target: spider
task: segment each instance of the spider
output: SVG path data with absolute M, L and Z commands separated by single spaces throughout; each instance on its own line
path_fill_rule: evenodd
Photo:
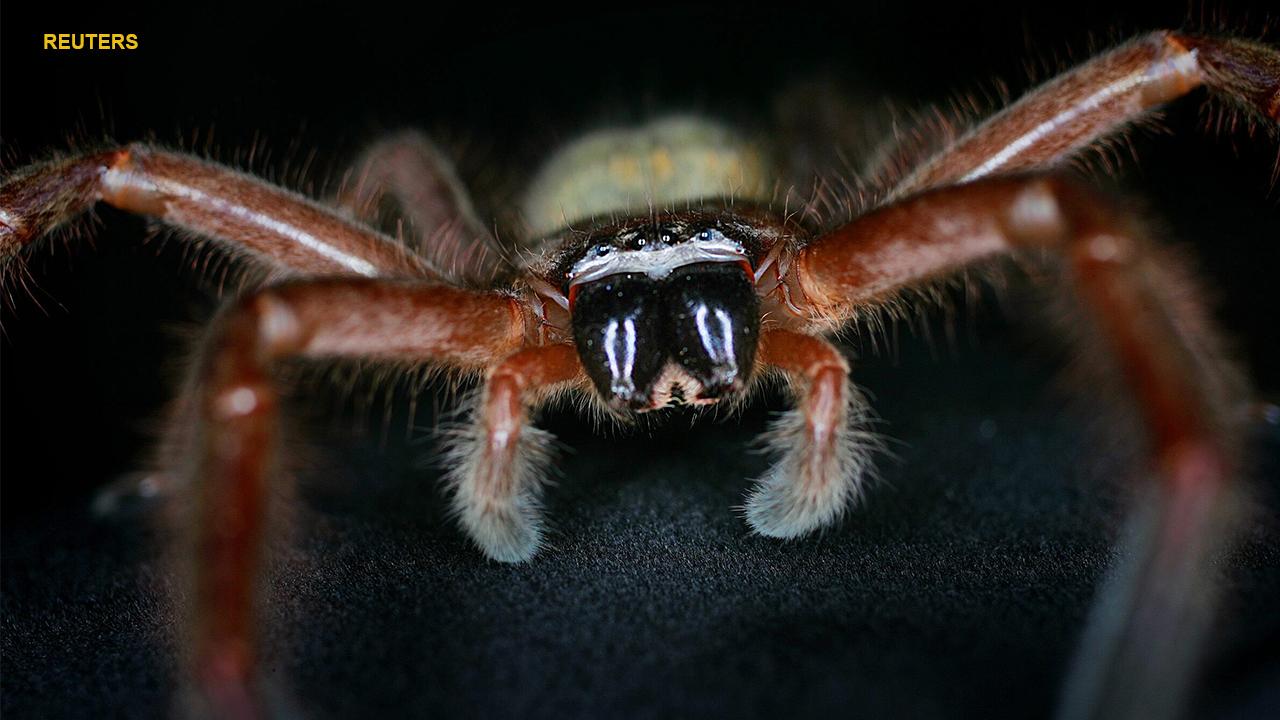
M 429 140 L 412 133 L 389 138 L 366 151 L 333 208 L 196 157 L 138 143 L 22 167 L 0 183 L 0 259 L 12 283 L 27 247 L 101 202 L 157 219 L 261 270 L 262 285 L 230 300 L 204 334 L 165 454 L 196 500 L 191 674 L 204 704 L 220 717 L 256 716 L 254 612 L 278 433 L 275 365 L 291 358 L 351 358 L 434 366 L 483 378 L 469 425 L 448 447 L 451 501 L 462 529 L 485 556 L 504 563 L 533 561 L 544 534 L 538 487 L 550 461 L 549 437 L 530 422 L 539 407 L 561 395 L 583 399 L 592 413 L 621 420 L 680 404 L 715 406 L 742 402 L 769 377 L 780 378 L 797 402 L 767 435 L 778 459 L 747 497 L 742 514 L 754 532 L 777 538 L 796 538 L 833 525 L 861 494 L 876 443 L 866 427 L 870 407 L 850 381 L 850 363 L 826 337 L 877 308 L 910 303 L 959 271 L 988 268 L 1006 259 L 1051 265 L 1065 277 L 1091 326 L 1098 353 L 1132 396 L 1148 429 L 1151 469 L 1159 478 L 1151 541 L 1130 577 L 1132 609 L 1126 619 L 1098 619 L 1090 646 L 1148 686 L 1121 688 L 1082 680 L 1083 707 L 1159 697 L 1155 686 L 1183 667 L 1175 658 L 1139 673 L 1151 621 L 1166 629 L 1198 599 L 1195 581 L 1212 535 L 1226 523 L 1225 498 L 1239 459 L 1230 428 L 1245 397 L 1183 270 L 1154 243 L 1147 229 L 1112 198 L 1059 168 L 1160 106 L 1203 86 L 1264 124 L 1280 120 L 1280 53 L 1267 45 L 1232 38 L 1157 31 L 1100 55 L 1031 92 L 946 145 L 908 164 L 886 162 L 860 211 L 834 228 L 815 222 L 813 207 L 792 212 L 794 195 L 779 192 L 767 156 L 725 126 L 699 118 L 670 117 L 637 128 L 599 132 L 558 150 L 533 181 L 511 232 L 521 241 L 505 245 L 480 221 L 453 168 Z M 417 234 L 403 243 L 366 225 L 385 199 L 397 205 Z

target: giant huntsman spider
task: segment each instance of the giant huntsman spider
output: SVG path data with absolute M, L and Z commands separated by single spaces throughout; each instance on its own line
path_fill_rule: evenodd
M 792 539 L 832 525 L 856 503 L 876 444 L 864 426 L 870 409 L 850 381 L 850 363 L 825 336 L 886 305 L 914 302 L 951 276 L 1013 261 L 1055 270 L 1072 289 L 1107 367 L 1128 389 L 1148 432 L 1149 471 L 1157 478 L 1145 545 L 1129 571 L 1122 611 L 1095 618 L 1086 649 L 1110 660 L 1081 681 L 1076 710 L 1176 699 L 1161 688 L 1191 665 L 1185 658 L 1204 622 L 1179 623 L 1204 603 L 1197 582 L 1214 537 L 1227 523 L 1226 498 L 1240 463 L 1232 425 L 1248 393 L 1240 388 L 1186 275 L 1131 213 L 1061 167 L 1161 106 L 1203 87 L 1233 108 L 1270 127 L 1280 118 L 1280 53 L 1267 45 L 1231 38 L 1158 31 L 1113 49 L 1052 80 L 928 154 L 891 153 L 854 216 L 832 224 L 784 190 L 759 149 L 713 121 L 681 117 L 591 135 L 558 151 L 539 172 L 505 244 L 479 219 L 448 160 L 420 134 L 399 135 L 370 147 L 331 206 L 195 157 L 137 143 L 21 167 L 0 184 L 0 261 L 11 284 L 29 246 L 101 202 L 156 219 L 261 271 L 263 282 L 227 302 L 202 341 L 164 454 L 169 469 L 195 497 L 190 679 L 203 706 L 220 717 L 255 717 L 264 706 L 257 680 L 255 606 L 269 515 L 279 395 L 272 369 L 282 360 L 346 358 L 438 367 L 483 378 L 469 426 L 449 447 L 451 500 L 461 528 L 485 556 L 508 564 L 535 561 L 544 533 L 538 498 L 550 438 L 529 420 L 550 399 L 567 393 L 587 399 L 594 413 L 619 420 L 678 404 L 741 403 L 765 378 L 781 378 L 797 402 L 768 435 L 778 460 L 745 499 L 744 520 L 760 535 Z M 366 225 L 384 199 L 396 204 L 416 234 L 405 243 Z

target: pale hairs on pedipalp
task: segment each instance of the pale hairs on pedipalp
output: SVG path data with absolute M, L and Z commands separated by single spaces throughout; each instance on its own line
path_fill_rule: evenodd
M 444 438 L 442 459 L 446 467 L 444 478 L 450 496 L 451 512 L 467 534 L 489 558 L 503 562 L 523 562 L 533 557 L 542 548 L 544 527 L 541 505 L 541 490 L 547 479 L 555 443 L 553 434 L 535 427 L 528 417 L 522 420 L 515 446 L 507 459 L 495 458 L 488 452 L 488 434 L 482 414 L 483 393 L 477 390 L 463 405 L 468 420 L 441 427 Z
M 741 511 L 754 532 L 775 538 L 795 538 L 836 523 L 861 497 L 867 478 L 874 477 L 873 455 L 884 451 L 884 439 L 868 428 L 873 420 L 869 404 L 864 396 L 846 376 L 843 382 L 845 402 L 838 422 L 834 423 L 834 434 L 826 448 L 816 448 L 809 433 L 803 407 L 790 410 L 782 414 L 758 440 L 766 451 L 781 456 L 749 493 Z

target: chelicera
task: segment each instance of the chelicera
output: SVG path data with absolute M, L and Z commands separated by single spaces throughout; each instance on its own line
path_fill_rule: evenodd
M 742 392 L 753 375 L 760 325 L 760 304 L 755 285 L 754 268 L 761 258 L 760 229 L 733 216 L 703 211 L 670 216 L 610 230 L 608 238 L 588 237 L 588 247 L 582 253 L 566 253 L 566 259 L 577 258 L 563 273 L 564 296 L 571 317 L 572 336 L 585 370 L 600 397 L 611 407 L 641 412 L 659 409 L 675 401 L 712 405 L 728 395 Z
M 1061 273 L 1147 426 L 1152 470 L 1160 480 L 1154 534 L 1127 587 L 1128 619 L 1103 618 L 1095 639 L 1129 676 L 1125 688 L 1095 682 L 1094 702 L 1155 695 L 1185 662 L 1136 663 L 1143 642 L 1177 628 L 1187 599 L 1152 589 L 1185 586 L 1201 573 L 1238 460 L 1231 428 L 1243 398 L 1197 297 L 1188 295 L 1179 269 L 1139 223 L 1109 197 L 1059 168 L 1160 105 L 1205 86 L 1236 109 L 1272 126 L 1280 116 L 1280 52 L 1245 40 L 1160 31 L 1114 49 L 1063 75 L 907 166 L 873 172 L 866 206 L 835 226 L 808 223 L 775 194 L 767 162 L 731 132 L 711 121 L 684 118 L 593 135 L 556 153 L 528 192 L 516 247 L 501 244 L 481 221 L 447 160 L 422 136 L 407 133 L 375 145 L 360 159 L 345 190 L 328 206 L 200 159 L 139 144 L 20 167 L 0 184 L 0 260 L 13 272 L 27 246 L 100 202 L 145 215 L 205 239 L 261 271 L 262 284 L 230 301 L 208 330 L 186 389 L 165 461 L 193 499 L 195 545 L 191 677 L 200 697 L 221 717 L 256 714 L 253 607 L 266 528 L 278 397 L 271 368 L 286 358 L 356 358 L 435 365 L 483 377 L 470 428 L 449 447 L 452 500 L 462 528 L 488 558 L 511 563 L 532 560 L 544 535 L 537 486 L 549 460 L 547 436 L 530 422 L 534 411 L 557 393 L 584 396 L 601 413 L 622 419 L 680 403 L 703 405 L 741 401 L 768 375 L 784 380 L 797 404 L 769 434 L 779 459 L 746 498 L 745 520 L 756 533 L 782 538 L 799 537 L 834 523 L 860 493 L 872 444 L 862 427 L 868 405 L 850 382 L 850 363 L 825 336 L 866 313 L 963 270 L 1009 258 L 1049 264 Z M 415 230 L 408 243 L 384 235 L 363 222 L 384 197 L 394 201 Z

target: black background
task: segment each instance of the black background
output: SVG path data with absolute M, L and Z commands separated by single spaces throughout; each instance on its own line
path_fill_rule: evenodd
M 874 354 L 857 342 L 857 380 L 871 391 L 900 460 L 882 460 L 885 481 L 841 530 L 790 545 L 751 538 L 730 510 L 766 460 L 743 449 L 782 403 L 762 400 L 736 421 L 690 425 L 682 415 L 667 427 L 602 439 L 567 412 L 545 420 L 570 449 L 548 501 L 555 547 L 526 568 L 486 564 L 442 516 L 429 440 L 404 444 L 405 397 L 392 400 L 395 429 L 384 438 L 345 403 L 315 389 L 320 407 L 340 407 L 339 421 L 303 423 L 318 445 L 297 513 L 296 550 L 283 551 L 267 639 L 269 672 L 309 711 L 324 715 L 490 711 L 551 716 L 709 711 L 947 715 L 1047 714 L 1116 532 L 1127 495 L 1103 437 L 1127 437 L 1090 426 L 1088 401 L 1067 411 L 1052 385 L 1060 359 L 1053 342 L 988 303 L 953 344 L 933 345 L 904 330 L 894 353 Z M 423 127 L 460 152 L 467 177 L 494 187 L 528 172 L 550 145 L 588 127 L 679 108 L 710 112 L 757 130 L 770 125 L 775 97 L 794 83 L 826 77 L 856 96 L 915 104 L 988 88 L 995 77 L 1025 88 L 1027 58 L 1081 57 L 1092 42 L 1185 23 L 1190 13 L 1167 4 L 901 3 L 844 8 L 661 6 L 585 13 L 547 6 L 419 8 L 305 4 L 82 8 L 5 4 L 0 49 L 0 134 L 6 168 L 74 143 L 147 139 L 185 147 L 213 132 L 216 156 L 235 162 L 257 143 L 255 170 L 283 175 L 317 151 L 303 186 L 323 187 L 368 139 L 401 126 Z M 186 340 L 215 305 L 172 244 L 158 252 L 142 221 L 105 208 L 87 237 L 31 259 L 41 289 L 4 309 L 2 429 L 3 710 L 7 717 L 157 713 L 169 700 L 173 628 L 156 590 L 168 576 L 145 517 L 95 522 L 85 511 L 94 489 L 137 466 Z M 1199 260 L 1225 325 L 1266 401 L 1280 393 L 1275 273 L 1280 270 L 1280 217 L 1270 185 L 1275 143 L 1200 131 L 1199 95 L 1169 109 L 1166 133 L 1144 132 L 1134 141 L 1142 157 L 1109 181 L 1134 194 Z M 1277 428 L 1258 423 L 1260 515 L 1229 564 L 1232 590 L 1195 708 L 1205 715 L 1253 714 L 1277 699 L 1280 541 L 1274 524 Z M 126 53 L 52 53 L 39 50 L 41 32 L 137 32 L 142 48 Z M 1257 30 L 1257 10 L 1236 4 L 1225 17 Z M 414 422 L 432 426 L 440 393 L 430 392 Z

